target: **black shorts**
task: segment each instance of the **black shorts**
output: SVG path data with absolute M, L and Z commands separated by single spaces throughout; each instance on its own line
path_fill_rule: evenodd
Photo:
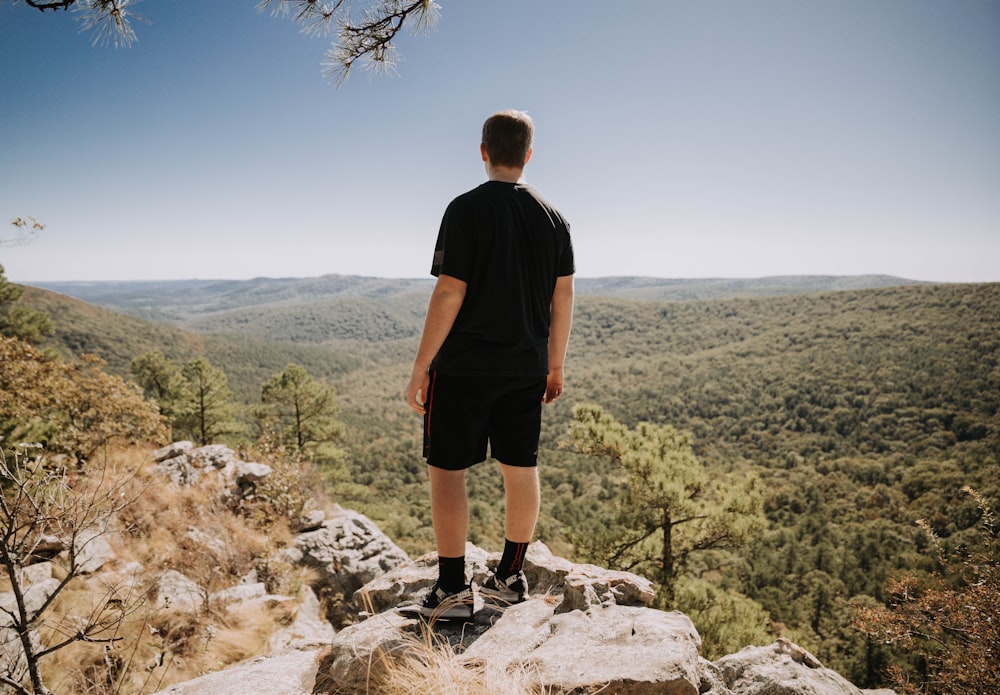
M 491 457 L 506 465 L 521 467 L 537 466 L 537 453 L 540 430 L 542 403 L 546 386 L 546 377 L 459 376 L 432 372 L 425 404 L 423 454 L 429 465 L 448 470 L 461 470 L 486 460 L 488 443 Z

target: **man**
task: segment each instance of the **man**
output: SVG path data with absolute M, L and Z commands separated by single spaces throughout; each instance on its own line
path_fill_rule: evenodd
M 475 608 L 475 593 L 465 576 L 465 549 L 468 527 L 468 505 L 464 470 L 486 459 L 488 442 L 491 456 L 500 462 L 505 492 L 505 548 L 500 562 L 483 584 L 481 594 L 503 602 L 521 602 L 529 589 L 521 566 L 538 517 L 540 498 L 537 458 L 542 403 L 553 403 L 563 393 L 564 363 L 572 321 L 574 261 L 568 222 L 521 178 L 532 153 L 533 123 L 526 113 L 505 110 L 489 117 L 484 124 L 480 150 L 488 181 L 450 202 L 439 231 L 431 273 L 437 278 L 406 394 L 407 403 L 424 417 L 424 451 L 430 478 L 432 518 L 439 559 L 439 577 L 417 612 L 430 617 L 471 618 Z

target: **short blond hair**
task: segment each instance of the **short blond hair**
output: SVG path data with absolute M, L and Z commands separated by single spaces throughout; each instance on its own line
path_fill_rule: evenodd
M 514 110 L 505 110 L 492 114 L 484 123 L 482 133 L 482 142 L 491 163 L 495 165 L 517 168 L 521 168 L 525 165 L 533 140 L 534 125 L 527 113 Z

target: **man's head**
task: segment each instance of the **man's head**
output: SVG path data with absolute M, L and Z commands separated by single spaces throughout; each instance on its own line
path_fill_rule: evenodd
M 524 112 L 513 110 L 507 110 L 493 114 L 484 122 L 482 134 L 482 149 L 492 165 L 519 169 L 524 167 L 530 156 L 532 146 L 534 125 L 530 117 Z

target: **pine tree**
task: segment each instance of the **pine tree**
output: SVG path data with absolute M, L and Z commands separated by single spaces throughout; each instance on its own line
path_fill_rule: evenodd
M 691 553 L 741 545 L 764 527 L 761 492 L 756 477 L 748 475 L 743 481 L 712 478 L 693 454 L 689 436 L 668 425 L 641 423 L 633 430 L 618 422 L 596 404 L 576 405 L 570 432 L 573 445 L 578 452 L 595 456 L 605 456 L 620 467 L 625 482 L 625 492 L 618 505 L 615 525 L 602 534 L 577 541 L 586 553 L 610 566 L 642 573 L 660 583 L 659 603 L 672 606 L 677 577 Z
M 203 446 L 216 441 L 221 435 L 238 433 L 242 428 L 238 421 L 239 409 L 228 386 L 228 380 L 224 371 L 213 365 L 204 357 L 198 357 L 185 364 L 181 371 L 184 383 L 176 402 L 176 420 L 181 429 Z
M 343 432 L 343 425 L 336 420 L 338 409 L 333 388 L 316 382 L 301 365 L 291 364 L 282 373 L 274 375 L 262 388 L 261 399 L 264 406 L 258 412 L 262 429 L 265 433 L 273 435 L 281 445 L 294 447 L 299 453 L 305 453 L 307 449 L 331 442 Z

